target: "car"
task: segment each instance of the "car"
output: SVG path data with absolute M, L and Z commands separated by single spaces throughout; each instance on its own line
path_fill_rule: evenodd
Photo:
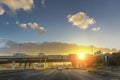
M 63 69 L 63 67 L 61 66 L 59 66 L 57 67 L 58 71 L 62 71 Z

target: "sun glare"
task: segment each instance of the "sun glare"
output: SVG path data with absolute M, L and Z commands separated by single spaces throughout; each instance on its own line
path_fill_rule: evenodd
M 80 60 L 85 60 L 86 58 L 86 54 L 84 53 L 80 53 L 79 52 L 78 57 Z

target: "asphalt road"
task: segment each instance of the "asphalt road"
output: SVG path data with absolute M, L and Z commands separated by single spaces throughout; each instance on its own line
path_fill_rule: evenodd
M 120 80 L 120 79 L 110 78 L 112 77 L 107 76 L 103 76 L 95 74 L 93 74 L 83 70 L 69 69 L 65 69 L 61 71 L 56 69 L 51 69 L 47 70 L 33 70 L 16 73 L 13 73 L 0 75 L 0 80 Z

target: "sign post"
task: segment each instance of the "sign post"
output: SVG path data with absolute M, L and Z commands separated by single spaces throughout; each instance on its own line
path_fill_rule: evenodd
M 106 68 L 107 71 L 108 69 L 108 56 L 106 54 L 104 57 Z
M 15 70 L 15 61 L 12 61 L 12 70 Z

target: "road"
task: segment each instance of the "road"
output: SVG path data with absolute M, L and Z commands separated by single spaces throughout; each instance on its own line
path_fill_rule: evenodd
M 65 69 L 61 71 L 62 70 L 52 69 L 48 69 L 46 70 L 32 70 L 26 71 L 15 73 L 6 74 L 0 75 L 0 80 L 120 80 L 120 79 L 110 78 L 112 77 L 107 76 L 103 76 L 95 74 L 90 73 L 84 70 L 70 69 Z

